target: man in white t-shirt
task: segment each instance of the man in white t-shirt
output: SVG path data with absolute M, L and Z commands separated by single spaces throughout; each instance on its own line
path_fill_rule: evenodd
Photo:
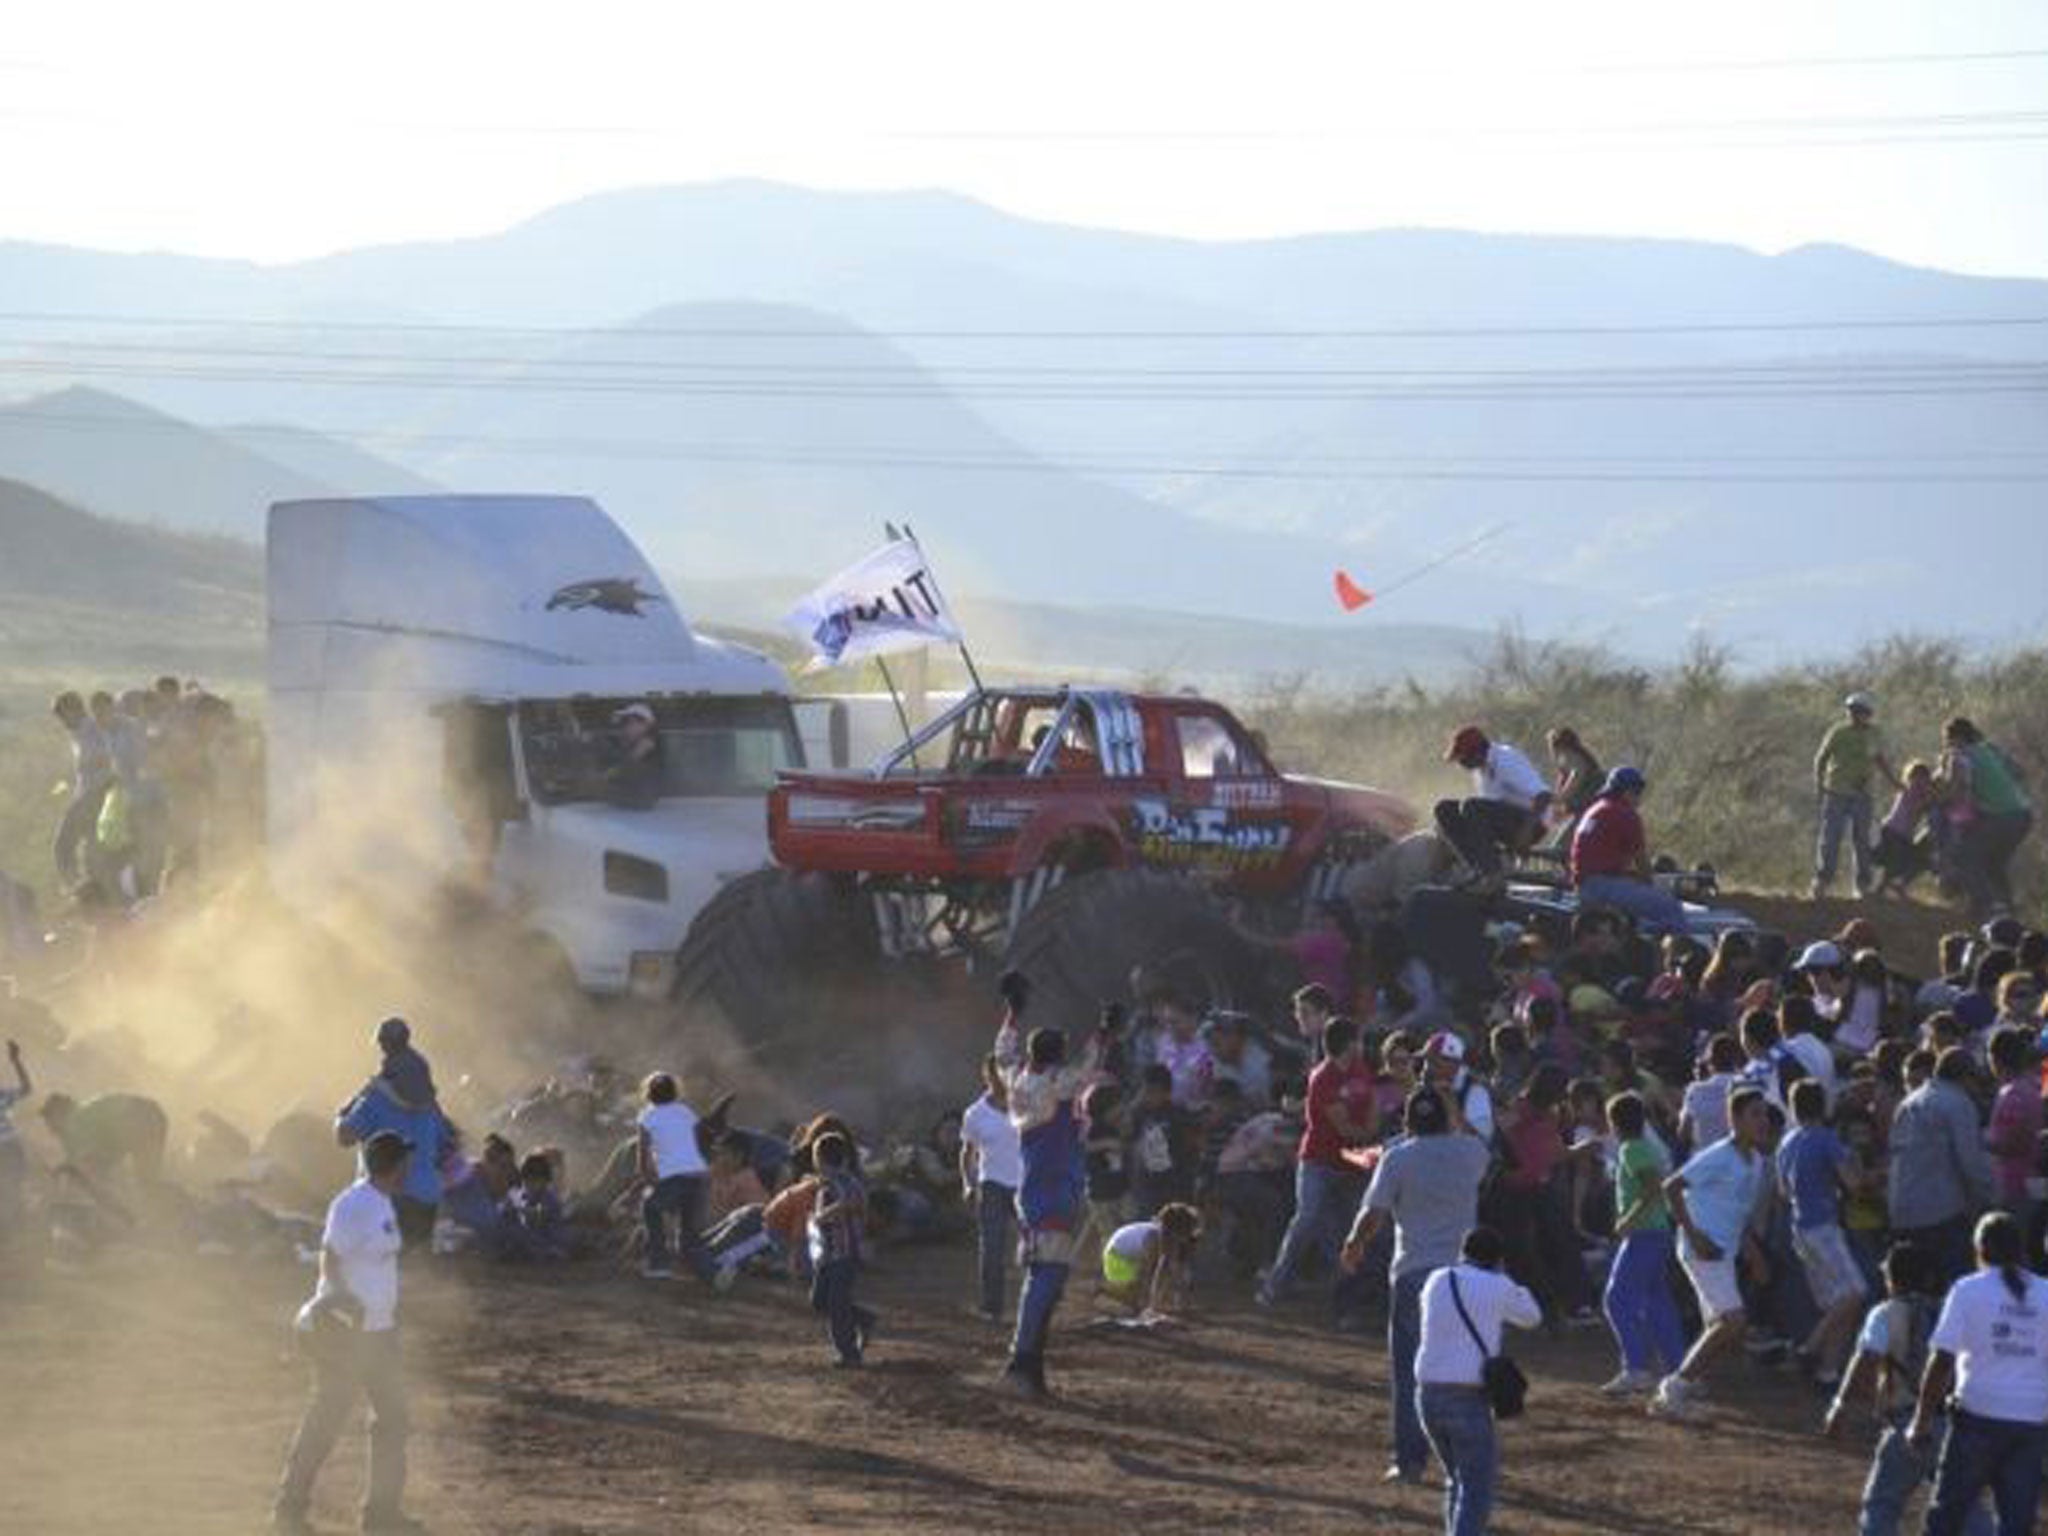
M 1008 1250 L 1013 1240 L 1016 1193 L 1022 1178 L 1021 1137 L 1009 1114 L 1007 1089 L 999 1061 L 992 1054 L 983 1061 L 984 1093 L 962 1113 L 960 1163 L 963 1199 L 978 1211 L 978 1255 L 979 1313 L 985 1320 L 1000 1320 L 1004 1306 Z
M 656 1279 L 673 1278 L 669 1224 L 675 1218 L 684 1260 L 701 1280 L 712 1281 L 716 1268 L 702 1241 L 708 1166 L 700 1144 L 698 1116 L 682 1099 L 674 1075 L 658 1071 L 647 1078 L 643 1090 L 646 1104 L 638 1118 L 638 1177 L 645 1190 L 642 1207 L 646 1238 L 642 1275 Z
M 290 1450 L 274 1507 L 273 1528 L 281 1532 L 306 1533 L 313 1485 L 361 1394 L 371 1406 L 370 1453 L 362 1522 L 365 1533 L 411 1533 L 422 1528 L 401 1512 L 409 1420 L 401 1370 L 397 1316 L 401 1238 L 393 1196 L 403 1186 L 412 1144 L 388 1129 L 372 1135 L 362 1146 L 363 1176 L 331 1201 L 323 1232 L 316 1292 L 299 1313 L 295 1328 L 314 1373 L 313 1393 Z
M 1479 727 L 1470 724 L 1454 734 L 1445 759 L 1472 773 L 1474 794 L 1461 800 L 1438 801 L 1433 813 L 1440 832 L 1477 880 L 1498 876 L 1503 850 L 1519 851 L 1531 846 L 1542 830 L 1544 815 L 1552 797 L 1547 781 L 1524 754 L 1508 743 L 1491 741 Z
M 1942 1445 L 1925 1526 L 1928 1536 L 1959 1536 L 1981 1492 L 1990 1490 L 1999 1536 L 2027 1536 L 2035 1530 L 2048 1436 L 2048 1281 L 2024 1269 L 2026 1236 L 2012 1216 L 1999 1212 L 1983 1217 L 1974 1232 L 1979 1270 L 1953 1285 L 1929 1340 L 1929 1356 L 1907 1438 L 1917 1446 L 1927 1446 L 1944 1401 L 1949 1405 L 1948 1433 Z

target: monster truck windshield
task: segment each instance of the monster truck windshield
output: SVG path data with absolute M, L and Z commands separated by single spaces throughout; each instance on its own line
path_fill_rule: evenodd
M 629 705 L 642 703 L 654 711 L 658 769 L 654 773 L 654 799 L 763 795 L 775 785 L 778 772 L 803 766 L 802 751 L 789 701 L 777 696 L 750 696 L 522 702 L 518 707 L 519 729 L 530 789 L 542 804 L 615 800 L 614 771 L 626 751 L 617 714 Z

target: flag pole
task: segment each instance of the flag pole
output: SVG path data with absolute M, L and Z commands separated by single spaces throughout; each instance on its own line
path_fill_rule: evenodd
M 914 734 L 903 700 L 885 659 L 878 655 L 875 660 L 889 691 L 900 726 L 903 732 L 906 746 L 910 745 Z M 911 747 L 911 758 L 913 769 L 921 769 L 916 749 Z
M 963 628 L 961 638 L 957 644 L 958 652 L 966 670 L 974 692 L 978 695 L 987 691 L 965 640 Z M 921 551 L 921 543 L 907 522 L 903 527 L 901 536 L 907 539 Z M 885 524 L 892 538 L 897 536 L 893 526 Z

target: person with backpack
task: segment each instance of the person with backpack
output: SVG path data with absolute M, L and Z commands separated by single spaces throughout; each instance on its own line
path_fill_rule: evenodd
M 1928 1340 L 1929 1355 L 1906 1438 L 1916 1447 L 1931 1448 L 1943 1406 L 1949 1412 L 1925 1527 L 1927 1536 L 1958 1536 L 1981 1493 L 1990 1490 L 1998 1536 L 2026 1536 L 2035 1531 L 2048 1439 L 2048 1281 L 2024 1269 L 2024 1234 L 2011 1215 L 1996 1211 L 1980 1221 L 1974 1234 L 1978 1271 L 1953 1285 Z
M 1419 1341 L 1414 1366 L 1418 1418 L 1430 1446 L 1446 1471 L 1445 1536 L 1482 1536 L 1487 1529 L 1499 1470 L 1493 1406 L 1486 1383 L 1487 1363 L 1500 1356 L 1505 1326 L 1532 1328 L 1541 1323 L 1541 1311 L 1533 1295 L 1502 1272 L 1504 1246 L 1498 1233 L 1478 1226 L 1464 1235 L 1457 1259 L 1430 1274 L 1421 1288 Z
M 1969 718 L 1957 715 L 1946 722 L 1943 732 L 1944 750 L 1936 782 L 1954 832 L 1953 857 L 1955 872 L 1975 918 L 2011 911 L 2014 902 L 2008 869 L 2019 846 L 2031 830 L 2035 813 L 2023 776 L 2011 757 L 1985 738 Z
M 1941 1307 L 1940 1279 L 1927 1251 L 1912 1242 L 1893 1243 L 1880 1266 L 1888 1294 L 1868 1310 L 1848 1369 L 1823 1421 L 1822 1434 L 1837 1438 L 1855 1402 L 1868 1391 L 1877 1423 L 1881 1426 L 1861 1502 L 1857 1536 L 1899 1536 L 1907 1503 L 1916 1489 L 1932 1480 L 1934 1457 L 1908 1440 L 1906 1433 L 1927 1356 L 1929 1338 Z M 1968 1536 L 1988 1536 L 1990 1526 L 1981 1509 L 1974 1509 L 1964 1529 Z M 1933 1425 L 1937 1439 L 1946 1429 L 1945 1413 Z

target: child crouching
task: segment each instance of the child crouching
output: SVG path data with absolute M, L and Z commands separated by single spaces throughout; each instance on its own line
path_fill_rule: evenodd
M 1102 1294 L 1126 1307 L 1130 1314 L 1167 1318 L 1185 1311 L 1193 1256 L 1202 1233 L 1201 1215 L 1192 1205 L 1175 1202 L 1163 1206 L 1152 1220 L 1127 1224 L 1112 1236 L 1103 1250 Z

